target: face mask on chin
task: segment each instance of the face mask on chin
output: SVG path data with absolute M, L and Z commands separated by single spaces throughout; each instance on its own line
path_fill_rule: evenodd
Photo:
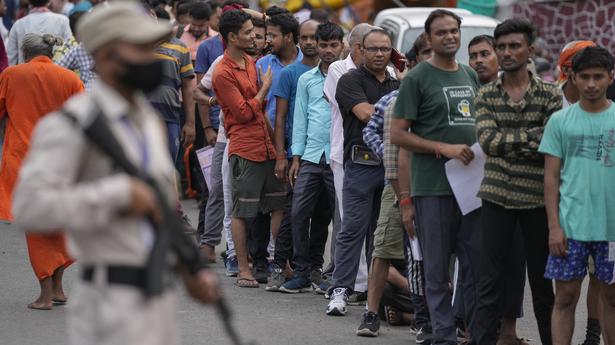
M 146 63 L 133 63 L 120 58 L 120 62 L 125 69 L 117 75 L 121 84 L 134 90 L 139 90 L 147 93 L 156 89 L 162 81 L 163 75 L 162 66 L 163 62 L 160 60 L 156 60 Z

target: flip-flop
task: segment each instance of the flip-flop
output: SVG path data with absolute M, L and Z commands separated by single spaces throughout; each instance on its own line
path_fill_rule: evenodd
M 238 278 L 234 283 L 235 286 L 242 288 L 259 288 L 259 283 L 254 279 L 242 278 Z
M 55 299 L 56 298 L 52 299 L 52 303 L 55 305 L 66 305 L 68 301 L 69 300 L 65 299 L 67 300 Z
M 407 322 L 403 319 L 403 313 L 397 309 L 389 305 L 384 306 L 385 314 L 385 318 L 388 324 L 392 326 L 396 326 L 409 325 L 412 324 Z M 395 315 L 395 320 L 392 320 L 390 317 L 391 313 Z

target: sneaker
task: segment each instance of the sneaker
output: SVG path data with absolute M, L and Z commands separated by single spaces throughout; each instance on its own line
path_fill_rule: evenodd
M 377 337 L 379 333 L 380 323 L 379 316 L 375 313 L 367 311 L 363 314 L 363 318 L 361 324 L 356 332 L 358 336 L 371 337 Z
M 330 287 L 330 283 L 326 280 L 322 280 L 322 281 L 318 286 L 314 287 L 314 292 L 317 294 L 321 294 L 327 296 L 326 298 L 328 299 L 327 292 L 328 291 Z
M 346 309 L 348 296 L 347 295 L 347 289 L 343 288 L 335 288 L 331 294 L 330 301 L 327 307 L 326 312 L 327 315 L 336 316 L 344 316 L 347 311 Z
M 316 290 L 323 281 L 322 276 L 322 269 L 315 269 L 311 271 L 310 276 L 311 285 L 314 290 Z
M 238 265 L 237 258 L 233 256 L 234 257 L 227 258 L 225 261 L 226 272 L 226 276 L 231 277 L 235 277 L 239 274 L 239 269 Z
M 425 331 L 424 332 L 422 328 L 418 330 L 416 334 L 416 344 L 430 344 L 431 342 L 432 334 L 428 332 Z
M 298 293 L 311 291 L 312 287 L 311 288 L 311 283 L 309 278 L 305 276 L 299 276 L 283 284 L 279 289 L 279 291 L 289 293 Z
M 286 282 L 282 269 L 281 269 L 277 267 L 275 268 L 274 268 L 266 287 L 266 291 L 276 292 L 279 291 L 280 287 Z
M 263 284 L 267 284 L 268 282 L 267 266 L 265 265 L 256 265 L 255 267 L 254 265 L 252 272 L 255 279 L 259 283 Z
M 348 305 L 358 306 L 365 305 L 367 300 L 367 292 L 358 292 L 354 291 L 348 298 Z

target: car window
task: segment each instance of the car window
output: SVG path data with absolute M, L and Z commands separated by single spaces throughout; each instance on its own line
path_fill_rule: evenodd
M 380 23 L 380 27 L 389 33 L 392 39 L 393 47 L 397 46 L 398 38 L 398 34 L 400 30 L 399 25 L 397 24 L 393 21 L 389 20 L 385 20 L 381 25 Z
M 461 44 L 460 49 L 457 55 L 457 60 L 462 63 L 467 64 L 469 60 L 468 45 L 471 39 L 479 35 L 487 34 L 488 35 L 493 35 L 494 28 L 485 27 L 481 27 L 461 26 Z M 406 30 L 403 37 L 402 50 L 403 53 L 407 52 L 412 46 L 417 37 L 425 30 L 422 28 L 413 28 Z

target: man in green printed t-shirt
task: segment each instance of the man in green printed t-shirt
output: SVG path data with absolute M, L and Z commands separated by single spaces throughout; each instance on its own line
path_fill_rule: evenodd
M 456 253 L 461 267 L 461 286 L 464 296 L 466 319 L 472 329 L 471 317 L 475 300 L 473 275 L 469 256 L 478 250 L 477 229 L 479 222 L 479 210 L 463 216 L 455 199 L 445 174 L 444 163 L 449 159 L 458 159 L 467 165 L 475 158 L 469 146 L 476 142 L 473 99 L 479 87 L 478 77 L 470 67 L 456 63 L 455 56 L 460 47 L 460 28 L 461 18 L 448 10 L 434 10 L 425 22 L 425 30 L 434 52 L 434 56 L 411 70 L 402 82 L 391 128 L 391 143 L 413 152 L 411 175 L 412 191 L 416 213 L 417 231 L 423 254 L 426 285 L 426 296 L 433 327 L 433 344 L 457 344 L 455 321 L 451 308 L 451 297 L 449 287 L 449 266 L 451 253 Z
M 589 255 L 594 259 L 595 267 L 594 275 L 600 282 L 601 306 L 602 310 L 601 321 L 605 344 L 615 344 L 615 263 L 615 157 L 615 105 L 606 96 L 607 88 L 613 82 L 614 58 L 605 48 L 589 46 L 575 56 L 572 63 L 572 79 L 580 93 L 580 101 L 573 105 L 553 114 L 546 127 L 539 149 L 545 156 L 544 181 L 544 195 L 549 227 L 549 245 L 550 255 L 547 262 L 545 277 L 554 280 L 556 289 L 552 320 L 553 344 L 570 344 L 574 329 L 575 312 L 583 280 L 587 272 L 587 263 Z

